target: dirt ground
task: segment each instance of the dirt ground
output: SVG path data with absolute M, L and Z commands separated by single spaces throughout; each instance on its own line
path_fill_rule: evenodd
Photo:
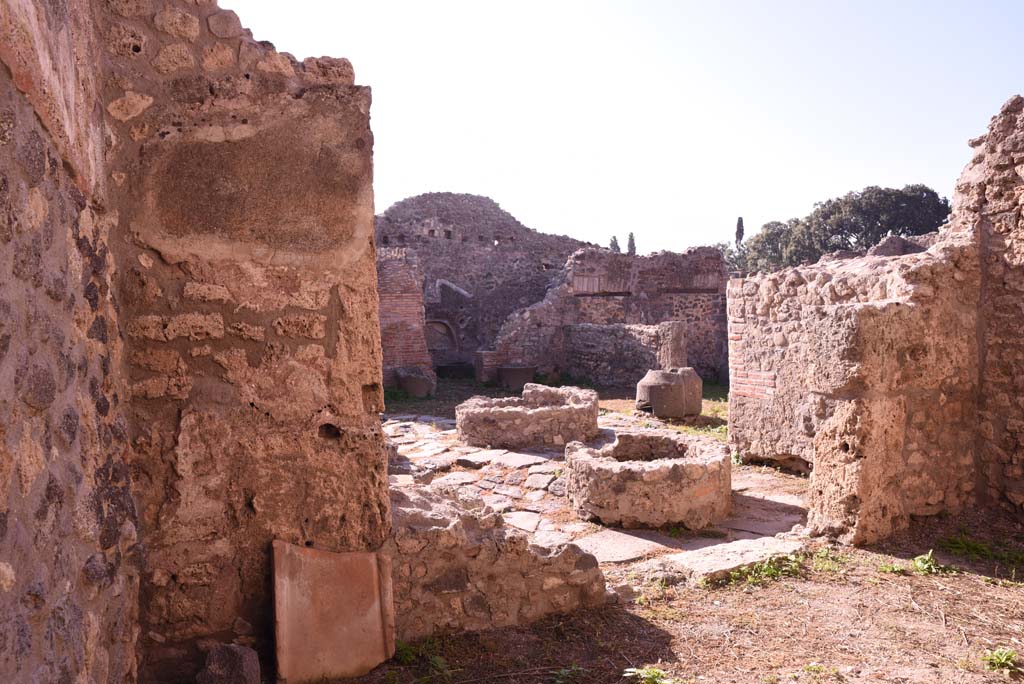
M 400 644 L 396 658 L 357 681 L 375 684 L 472 684 L 492 681 L 505 684 L 720 683 L 766 684 L 828 682 L 914 684 L 1024 681 L 1024 674 L 1003 674 L 985 669 L 984 653 L 1001 647 L 1014 650 L 1024 667 L 1024 523 L 990 512 L 972 511 L 970 515 L 939 517 L 917 523 L 911 530 L 877 548 L 855 549 L 815 541 L 807 551 L 777 567 L 737 576 L 720 586 L 668 585 L 631 576 L 630 565 L 603 565 L 610 586 L 631 586 L 637 593 L 603 609 L 552 617 L 527 627 L 439 637 L 415 644 Z M 415 409 L 409 401 L 389 404 L 388 411 L 439 414 L 481 388 L 447 381 L 442 398 Z M 724 393 L 705 397 L 707 418 L 724 420 Z M 665 673 L 665 679 L 624 678 L 625 669 L 655 666 Z M 606 411 L 632 411 L 627 395 L 602 400 Z M 913 559 L 934 550 L 934 563 L 914 563 Z

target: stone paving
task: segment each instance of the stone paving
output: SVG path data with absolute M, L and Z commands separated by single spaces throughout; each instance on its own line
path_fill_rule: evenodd
M 622 530 L 581 521 L 571 512 L 566 495 L 562 449 L 512 451 L 468 446 L 458 440 L 454 420 L 432 416 L 388 415 L 382 427 L 393 445 L 390 466 L 391 487 L 426 487 L 457 499 L 479 500 L 503 516 L 505 523 L 526 533 L 534 544 L 550 547 L 572 542 L 594 555 L 610 575 L 619 575 L 625 566 L 696 579 L 715 575 L 768 557 L 793 553 L 801 548 L 806 512 L 803 501 L 808 480 L 761 467 L 733 466 L 733 515 L 712 528 L 695 533 L 674 527 L 667 530 Z M 600 417 L 601 434 L 591 443 L 600 445 L 614 439 L 614 430 L 664 427 L 650 418 L 611 413 Z

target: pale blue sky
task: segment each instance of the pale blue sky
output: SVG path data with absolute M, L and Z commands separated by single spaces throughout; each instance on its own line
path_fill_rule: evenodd
M 256 37 L 296 56 L 345 56 L 353 62 L 358 83 L 373 87 L 372 125 L 375 136 L 375 188 L 378 214 L 399 199 L 426 191 L 471 192 L 490 196 L 530 227 L 602 243 L 633 230 L 641 253 L 732 239 L 737 216 L 743 215 L 749 236 L 767 221 L 807 214 L 814 202 L 869 185 L 896 186 L 923 181 L 947 197 L 970 154 L 966 139 L 981 134 L 1001 103 L 1024 88 L 1024 2 L 772 2 L 635 0 L 518 0 L 511 2 L 444 0 L 221 0 L 221 5 L 235 9 Z

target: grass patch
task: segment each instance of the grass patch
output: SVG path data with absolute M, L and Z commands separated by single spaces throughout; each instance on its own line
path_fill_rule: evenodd
M 622 678 L 631 679 L 641 684 L 672 684 L 673 680 L 661 669 L 653 666 L 647 666 L 639 668 L 627 668 L 623 673 Z
M 792 554 L 768 559 L 730 572 L 728 576 L 719 580 L 710 582 L 711 586 L 739 585 L 754 586 L 760 586 L 789 577 L 798 577 L 803 573 L 805 556 Z
M 987 543 L 976 539 L 968 535 L 965 531 L 961 531 L 958 535 L 941 540 L 940 547 L 955 556 L 969 560 L 980 561 L 989 561 L 999 563 L 1009 567 L 1015 576 L 1024 566 L 1024 550 L 1011 547 L 1004 542 L 996 542 L 991 546 Z
M 845 564 L 850 560 L 847 555 L 841 554 L 830 548 L 825 547 L 816 551 L 811 557 L 811 567 L 815 572 L 828 573 L 837 573 L 843 571 Z
M 902 575 L 905 575 L 907 572 L 906 568 L 895 562 L 888 562 L 882 563 L 878 566 L 878 571 L 882 573 Z

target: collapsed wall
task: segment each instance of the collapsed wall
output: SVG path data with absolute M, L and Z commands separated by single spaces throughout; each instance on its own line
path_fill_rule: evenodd
M 94 105 L 101 79 L 92 69 L 96 49 L 89 2 L 82 0 L 48 3 L 4 1 L 0 1 L 0 218 L 0 394 L 0 682 L 133 681 L 135 677 L 140 545 L 126 462 L 129 440 L 125 417 L 126 391 L 119 374 L 123 348 L 118 337 L 119 313 L 115 299 L 111 233 L 118 217 L 107 208 L 104 120 Z
M 211 3 L 170 0 L 74 0 L 46 3 L 0 0 L 0 57 L 8 70 L 0 74 L 0 264 L 8 276 L 0 300 L 0 375 L 16 392 L 0 401 L 0 603 L 0 680 L 60 681 L 82 675 L 98 681 L 134 681 L 137 635 L 143 681 L 190 681 L 202 660 L 198 644 L 210 639 L 271 648 L 270 541 L 276 538 L 335 551 L 379 548 L 389 532 L 385 450 L 379 422 L 382 398 L 374 248 L 369 89 L 355 86 L 350 63 L 324 57 L 299 63 L 244 31 L 236 15 Z
M 627 370 L 636 366 L 637 343 L 646 348 L 645 358 L 672 357 L 672 363 L 658 367 L 691 366 L 707 381 L 724 380 L 727 374 L 727 329 L 725 315 L 726 270 L 722 255 L 717 249 L 704 247 L 677 253 L 664 252 L 641 257 L 588 248 L 574 253 L 566 263 L 562 282 L 551 289 L 544 300 L 510 317 L 503 326 L 492 349 L 479 352 L 476 360 L 478 379 L 489 380 L 499 366 L 512 364 L 535 366 L 543 373 L 562 372 L 605 386 L 636 384 L 647 368 L 627 377 Z M 585 324 L 605 326 L 608 342 L 602 349 L 611 355 L 601 365 L 576 356 L 596 346 Z M 650 331 L 637 334 L 634 325 L 650 326 L 672 321 L 674 325 L 657 334 Z M 601 376 L 602 365 L 610 370 L 607 378 Z
M 492 344 L 499 329 L 508 316 L 543 299 L 548 288 L 569 255 L 587 244 L 568 237 L 540 233 L 525 226 L 489 198 L 457 193 L 429 193 L 399 201 L 376 218 L 377 245 L 406 248 L 417 256 L 424 273 L 428 343 L 436 366 L 473 363 L 475 352 Z
M 398 387 L 398 369 L 419 369 L 425 377 L 434 378 L 433 363 L 427 347 L 425 329 L 423 293 L 423 275 L 417 259 L 409 250 L 400 248 L 381 248 L 377 254 L 377 268 L 381 341 L 383 356 L 383 381 L 385 387 Z

